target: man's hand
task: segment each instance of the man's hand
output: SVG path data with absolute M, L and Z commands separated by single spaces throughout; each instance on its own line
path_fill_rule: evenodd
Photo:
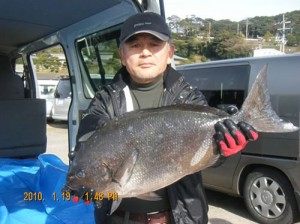
M 257 140 L 258 136 L 257 132 L 252 126 L 245 122 L 240 122 L 236 125 L 232 120 L 228 119 L 227 119 L 222 122 L 217 122 L 214 127 L 215 127 L 216 135 L 215 133 L 214 138 L 218 145 L 220 149 L 222 154 L 226 157 L 233 155 L 244 149 L 248 142 L 248 141 L 252 141 Z
M 72 190 L 65 186 L 62 190 L 64 192 L 69 192 L 72 197 L 72 202 L 77 203 L 81 200 L 83 200 L 86 205 L 88 205 L 92 202 L 94 202 L 95 207 L 101 207 L 101 201 L 103 200 L 94 200 L 95 198 L 95 190 L 87 188 L 84 186 L 83 186 L 75 191 L 76 190 Z
M 79 202 L 82 198 L 83 199 L 85 204 L 90 204 L 90 202 L 91 202 L 94 195 L 94 190 L 92 189 L 87 189 L 86 187 L 82 186 L 81 188 L 76 191 L 75 191 L 70 192 L 72 196 L 73 195 L 72 201 L 75 203 Z

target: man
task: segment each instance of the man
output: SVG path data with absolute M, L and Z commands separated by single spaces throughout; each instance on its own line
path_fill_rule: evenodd
M 79 128 L 77 139 L 86 133 L 101 127 L 112 118 L 133 110 L 177 104 L 192 104 L 207 105 L 204 95 L 197 89 L 189 85 L 180 74 L 175 71 L 170 65 L 174 52 L 174 47 L 171 43 L 170 31 L 163 18 L 157 14 L 149 12 L 135 15 L 126 20 L 122 28 L 120 38 L 119 53 L 123 66 L 116 75 L 112 83 L 96 94 L 84 116 Z M 169 186 L 156 192 L 162 199 L 158 201 L 150 201 L 133 198 L 124 199 L 116 211 L 110 217 L 110 204 L 104 200 L 101 205 L 95 201 L 95 217 L 96 223 L 203 223 L 208 223 L 208 207 L 200 172 L 187 176 Z M 254 140 L 258 137 L 256 131 L 249 125 L 244 123 L 237 125 L 230 120 L 217 123 L 215 127 L 216 131 L 215 138 L 220 147 L 220 152 L 225 156 L 229 156 L 238 152 L 246 146 L 248 140 Z M 83 194 L 77 192 L 77 195 Z

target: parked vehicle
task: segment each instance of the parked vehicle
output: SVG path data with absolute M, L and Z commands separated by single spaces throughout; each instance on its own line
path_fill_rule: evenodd
M 52 118 L 55 120 L 59 120 L 66 121 L 68 120 L 68 116 L 69 108 L 70 107 L 72 94 L 71 87 L 70 79 L 67 77 L 59 79 L 59 80 L 54 93 L 54 97 L 52 111 Z
M 52 118 L 52 114 L 54 98 L 54 92 L 56 88 L 58 81 L 59 80 L 38 80 L 39 96 L 38 98 L 45 99 L 46 101 L 46 115 L 48 120 L 51 120 Z
M 13 165 L 17 165 L 21 157 L 24 161 L 17 171 L 10 169 L 9 160 L 3 159 L 4 174 L 1 178 L 1 188 L 0 195 L 1 209 L 0 223 L 10 220 L 22 220 L 19 216 L 23 214 L 24 220 L 30 216 L 33 222 L 38 223 L 42 220 L 49 222 L 74 223 L 83 217 L 86 222 L 93 219 L 93 208 L 87 213 L 86 206 L 64 212 L 60 211 L 75 206 L 71 201 L 69 205 L 65 197 L 55 201 L 60 194 L 67 168 L 56 160 L 46 158 L 46 162 L 38 156 L 46 152 L 46 121 L 45 100 L 38 98 L 37 81 L 35 71 L 44 67 L 55 70 L 65 66 L 68 71 L 69 79 L 60 81 L 71 87 L 62 87 L 63 92 L 57 87 L 55 104 L 59 105 L 70 99 L 71 104 L 67 113 L 69 137 L 69 151 L 74 149 L 77 131 L 83 114 L 95 93 L 111 80 L 112 76 L 121 65 L 117 54 L 121 24 L 130 16 L 145 10 L 164 14 L 162 0 L 111 0 L 95 1 L 91 0 L 79 1 L 70 4 L 70 1 L 35 1 L 30 4 L 23 0 L 7 1 L 0 8 L 1 19 L 0 30 L 6 35 L 0 35 L 0 76 L 1 80 L 0 105 L 0 157 L 17 157 L 17 160 L 11 160 Z M 248 146 L 243 152 L 230 158 L 219 167 L 206 170 L 203 174 L 206 187 L 244 197 L 249 211 L 262 223 L 287 223 L 299 213 L 299 150 L 299 132 L 283 134 L 260 134 L 260 140 Z M 247 94 L 259 70 L 267 63 L 269 64 L 269 84 L 273 105 L 279 115 L 299 126 L 299 74 L 300 69 L 299 56 L 288 56 L 284 57 L 260 58 L 221 61 L 181 67 L 180 71 L 184 73 L 189 81 L 200 88 L 208 98 L 210 105 L 220 108 L 226 108 L 231 105 L 235 105 L 239 108 Z M 55 57 L 55 69 L 46 63 L 42 67 L 39 60 L 35 67 L 32 61 L 37 58 L 37 53 L 56 46 L 60 46 L 65 57 Z M 17 63 L 23 63 L 25 68 L 14 82 L 11 78 L 16 78 L 11 68 L 15 68 Z M 23 197 L 25 191 L 35 197 L 25 202 Z M 41 167 L 41 172 L 34 173 L 29 164 L 34 164 L 34 171 Z M 43 54 L 43 62 L 48 62 L 49 55 Z M 32 158 L 27 162 L 28 157 Z
M 56 0 L 52 1 L 41 0 L 32 2 L 17 0 L 12 2 L 8 1 L 1 5 L 0 10 L 1 17 L 0 30 L 4 35 L 0 35 L 0 124 L 0 158 L 1 162 L 0 177 L 1 181 L 0 190 L 0 223 L 13 223 L 25 221 L 30 217 L 30 223 L 78 223 L 79 218 L 86 223 L 94 223 L 93 205 L 87 206 L 82 202 L 75 204 L 70 199 L 70 194 L 64 195 L 60 191 L 65 183 L 65 177 L 68 167 L 53 155 L 45 155 L 47 139 L 46 132 L 46 107 L 44 99 L 39 99 L 37 73 L 44 69 L 50 72 L 69 74 L 69 79 L 61 79 L 56 89 L 52 115 L 54 119 L 68 119 L 69 143 L 69 150 L 74 149 L 78 127 L 81 120 L 83 111 L 85 111 L 96 91 L 100 90 L 111 78 L 121 64 L 117 54 L 120 30 L 123 22 L 130 16 L 145 10 L 164 14 L 163 6 L 160 12 L 158 0 L 106 0 L 98 1 L 90 0 L 69 2 Z M 58 106 L 70 104 L 69 110 L 59 113 Z M 24 69 L 16 75 L 16 64 L 22 64 Z M 52 52 L 46 52 L 50 47 Z M 7 159 L 9 157 L 18 159 Z
M 207 188 L 243 197 L 247 208 L 254 218 L 260 223 L 292 223 L 293 219 L 299 216 L 300 194 L 300 145 L 299 131 L 291 133 L 260 133 L 258 141 L 249 144 L 246 149 L 234 156 L 227 158 L 225 162 L 218 167 L 210 168 L 203 171 L 203 181 Z M 226 111 L 230 106 L 240 108 L 258 73 L 264 65 L 268 63 L 268 86 L 270 91 L 272 106 L 278 115 L 285 120 L 289 120 L 295 125 L 299 127 L 300 89 L 300 55 L 290 55 L 288 56 L 275 56 L 224 60 L 198 64 L 178 66 L 177 68 L 186 78 L 192 84 L 200 89 L 206 97 L 209 105 Z

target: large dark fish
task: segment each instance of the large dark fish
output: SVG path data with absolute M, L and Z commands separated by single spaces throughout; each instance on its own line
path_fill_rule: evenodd
M 214 164 L 220 156 L 216 144 L 213 139 L 214 126 L 217 122 L 229 118 L 236 122 L 243 121 L 247 122 L 260 132 L 290 132 L 298 130 L 292 123 L 281 120 L 271 108 L 270 97 L 266 85 L 267 66 L 265 66 L 258 76 L 240 111 L 232 117 L 220 110 L 209 107 L 193 105 L 177 105 L 131 112 L 111 121 L 107 125 L 91 134 L 87 139 L 80 143 L 80 148 L 71 164 L 67 177 L 66 187 L 73 190 L 79 189 L 83 185 L 107 196 L 108 192 L 118 193 L 119 198 L 134 197 L 144 198 L 147 193 L 152 192 L 171 184 L 185 176 L 204 169 Z

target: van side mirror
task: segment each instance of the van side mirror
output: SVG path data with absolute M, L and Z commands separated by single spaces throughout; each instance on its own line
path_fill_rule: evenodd
M 159 14 L 164 14 L 164 12 L 161 12 L 160 8 L 161 2 L 160 4 L 160 0 L 152 1 L 154 0 L 142 0 L 141 2 L 142 8 L 143 6 L 144 11 L 153 12 Z
M 54 94 L 54 98 L 60 98 L 60 93 L 57 91 L 55 91 Z

